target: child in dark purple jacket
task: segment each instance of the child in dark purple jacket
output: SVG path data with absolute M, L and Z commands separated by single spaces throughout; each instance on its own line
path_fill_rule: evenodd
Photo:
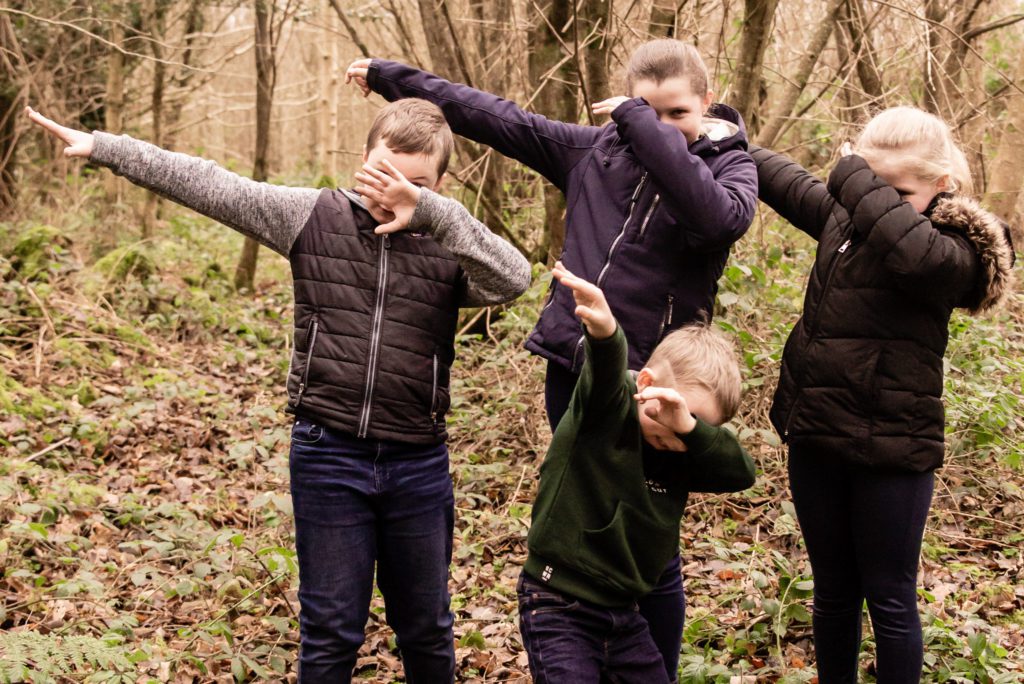
M 595 105 L 595 114 L 611 113 L 612 124 L 600 127 L 553 121 L 522 109 L 514 103 L 402 64 L 375 59 L 355 61 L 345 77 L 392 100 L 416 96 L 438 104 L 454 132 L 488 146 L 533 168 L 566 194 L 566 242 L 561 259 L 567 268 L 602 288 L 629 344 L 629 368 L 640 369 L 662 337 L 682 325 L 711 316 L 717 284 L 731 245 L 745 233 L 752 219 L 757 197 L 757 172 L 748 152 L 744 125 L 736 110 L 713 102 L 706 68 L 695 48 L 677 40 L 656 40 L 641 45 L 631 57 L 627 75 L 627 97 L 614 97 Z M 551 295 L 526 347 L 549 360 L 545 392 L 550 424 L 557 425 L 567 406 L 583 362 L 584 334 L 574 312 L 573 294 L 553 281 Z M 683 622 L 683 595 L 678 555 L 666 570 L 663 580 L 641 607 L 674 679 Z

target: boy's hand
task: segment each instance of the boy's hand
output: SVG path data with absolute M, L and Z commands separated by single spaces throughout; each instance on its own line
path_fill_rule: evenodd
M 602 101 L 592 104 L 592 110 L 595 115 L 609 115 L 621 104 L 630 100 L 631 98 L 624 96 L 615 96 Z
M 67 145 L 64 150 L 65 156 L 70 157 L 89 158 L 93 150 L 94 144 L 94 136 L 90 133 L 76 130 L 62 126 L 42 115 L 30 107 L 25 107 L 25 114 L 35 123 L 52 135 L 60 139 Z
M 617 324 L 601 289 L 585 280 L 576 276 L 566 269 L 561 261 L 557 261 L 552 272 L 553 276 L 564 286 L 569 288 L 572 292 L 577 306 L 574 312 L 583 322 L 592 338 L 605 339 L 610 337 L 615 333 Z
M 696 426 L 696 420 L 690 412 L 685 398 L 677 390 L 663 387 L 648 386 L 633 396 L 641 404 L 641 408 L 647 416 L 668 428 L 677 434 L 686 435 L 693 431 Z M 644 406 L 647 401 L 652 403 Z
M 368 70 L 373 59 L 360 59 L 352 62 L 347 69 L 345 75 L 345 83 L 355 82 L 356 86 L 360 88 L 364 97 L 370 95 L 370 89 L 367 82 Z
M 400 231 L 408 226 L 420 197 L 421 189 L 406 179 L 403 174 L 386 159 L 381 161 L 382 169 L 378 169 L 366 164 L 362 166 L 362 171 L 356 173 L 355 178 L 364 184 L 355 188 L 356 192 L 378 204 L 383 209 L 393 214 L 395 218 L 391 222 L 375 227 L 375 234 L 385 234 Z

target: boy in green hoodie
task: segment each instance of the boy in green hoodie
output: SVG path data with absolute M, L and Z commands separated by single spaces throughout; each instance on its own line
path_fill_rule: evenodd
M 730 432 L 718 426 L 736 413 L 740 395 L 740 377 L 733 348 L 720 331 L 707 325 L 690 325 L 670 334 L 657 346 L 646 366 L 634 376 L 628 369 L 628 345 L 599 287 L 573 275 L 558 262 L 553 276 L 574 294 L 577 315 L 586 327 L 586 360 L 568 410 L 557 427 L 543 465 L 528 538 L 528 558 L 518 586 L 521 631 L 535 683 L 581 684 L 605 681 L 648 683 L 666 681 L 666 667 L 635 602 L 653 588 L 668 561 L 678 550 L 680 521 L 689 492 L 737 492 L 754 484 L 754 463 Z

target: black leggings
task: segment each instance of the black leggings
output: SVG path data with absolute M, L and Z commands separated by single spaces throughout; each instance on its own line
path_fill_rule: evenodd
M 876 643 L 877 684 L 918 684 L 921 676 L 923 654 L 921 624 L 918 611 L 916 587 L 921 544 L 932 495 L 934 478 L 932 472 L 922 473 L 877 470 L 850 464 L 837 453 L 792 447 L 789 456 L 789 478 L 794 503 L 809 555 L 814 578 L 813 630 L 820 684 L 855 684 L 861 636 L 862 608 L 866 598 Z
M 652 591 L 638 601 L 640 612 L 647 622 L 654 642 L 662 656 L 670 681 L 676 681 L 685 616 L 685 596 L 681 578 L 680 559 L 678 553 L 669 563 Z M 545 401 L 552 432 L 566 411 L 579 376 L 549 360 L 545 382 Z

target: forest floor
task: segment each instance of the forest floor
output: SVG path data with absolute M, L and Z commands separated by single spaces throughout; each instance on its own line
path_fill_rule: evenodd
M 263 250 L 255 295 L 233 292 L 228 275 L 241 241 L 230 231 L 169 206 L 160 235 L 144 241 L 114 240 L 107 220 L 89 203 L 0 226 L 0 681 L 200 682 L 293 680 L 297 650 L 297 576 L 288 481 L 289 417 L 283 412 L 291 335 L 291 285 L 286 261 Z M 692 497 L 682 528 L 687 617 L 680 682 L 814 682 L 809 608 L 812 582 L 788 490 L 783 451 L 765 419 L 783 342 L 799 311 L 813 244 L 765 216 L 737 247 L 721 282 L 718 323 L 738 336 L 746 390 L 743 411 L 732 424 L 759 464 L 757 485 L 740 495 Z M 925 627 L 927 682 L 1024 682 L 1024 393 L 1024 299 L 1019 293 L 1006 311 L 991 319 L 954 318 L 947 370 L 948 459 L 938 478 L 923 551 L 919 603 Z M 457 512 L 451 581 L 460 682 L 529 681 L 517 623 L 515 593 L 537 474 L 549 436 L 542 401 L 543 365 L 521 347 L 539 309 L 550 276 L 539 266 L 530 294 L 459 341 L 449 425 Z M 359 661 L 359 677 L 374 682 L 403 681 L 398 653 L 377 594 Z M 865 622 L 864 681 L 872 681 L 873 642 Z

